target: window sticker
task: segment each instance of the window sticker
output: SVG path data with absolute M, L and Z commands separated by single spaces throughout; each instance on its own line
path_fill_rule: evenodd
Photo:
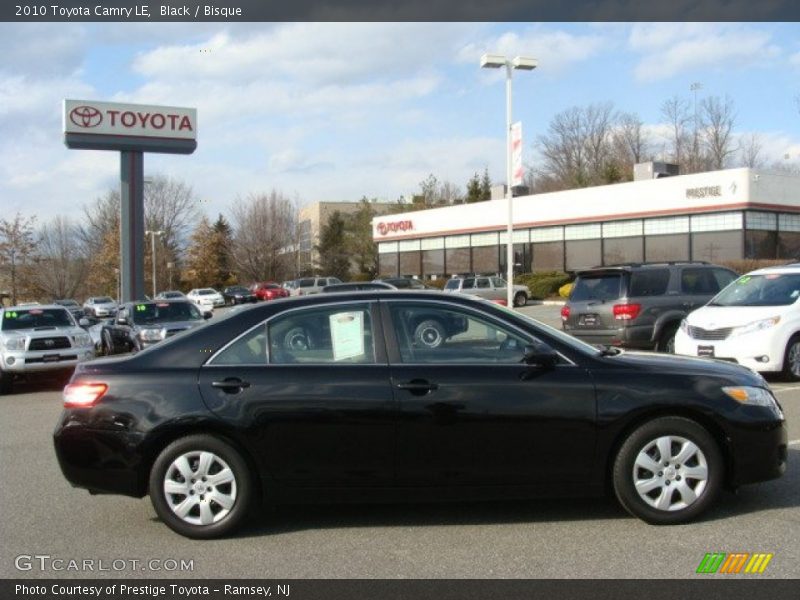
M 136 311 L 139 312 L 145 312 L 146 310 L 146 305 L 142 304 L 140 304 L 136 306 Z
M 743 285 L 749 282 L 751 278 L 750 276 L 744 276 L 739 279 L 737 283 L 741 285 Z
M 338 361 L 363 355 L 364 351 L 364 312 L 346 312 L 330 315 L 329 319 L 334 361 Z

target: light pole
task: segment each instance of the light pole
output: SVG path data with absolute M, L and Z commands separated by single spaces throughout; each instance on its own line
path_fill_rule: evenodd
M 525 70 L 534 70 L 538 65 L 538 60 L 531 58 L 518 56 L 510 60 L 504 55 L 483 54 L 480 62 L 481 68 L 506 68 L 506 188 L 507 210 L 507 283 L 507 304 L 509 308 L 513 308 L 513 281 L 514 259 L 513 243 L 512 172 L 512 147 L 511 136 L 512 114 L 512 74 L 514 69 Z
M 155 299 L 156 293 L 156 260 L 155 237 L 156 235 L 161 236 L 165 233 L 161 230 L 146 230 L 145 234 L 151 236 L 152 260 L 152 272 L 153 294 L 152 298 Z

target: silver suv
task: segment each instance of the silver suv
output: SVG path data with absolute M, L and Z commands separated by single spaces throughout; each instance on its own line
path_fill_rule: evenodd
M 90 335 L 79 326 L 66 308 L 55 305 L 43 305 L 27 307 L 11 307 L 0 310 L 0 393 L 5 394 L 11 393 L 15 377 L 35 373 L 50 372 L 60 373 L 66 376 L 70 375 L 75 365 L 94 356 L 94 346 Z
M 497 300 L 501 301 L 507 299 L 507 285 L 505 280 L 496 276 L 472 276 L 470 277 L 458 277 L 452 278 L 445 283 L 444 291 L 452 293 L 463 293 L 478 296 L 490 300 Z M 530 296 L 530 291 L 527 286 L 516 284 L 513 288 L 513 303 L 515 307 L 525 306 Z
M 302 278 L 296 281 L 297 286 L 289 290 L 292 296 L 302 296 L 321 293 L 322 289 L 326 286 L 342 283 L 341 280 L 335 277 L 311 277 L 307 278 Z

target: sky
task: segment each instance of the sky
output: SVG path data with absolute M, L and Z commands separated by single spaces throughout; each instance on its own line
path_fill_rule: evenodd
M 565 23 L 0 23 L 0 205 L 4 215 L 36 216 L 41 223 L 58 214 L 80 218 L 81 208 L 119 184 L 119 153 L 66 149 L 62 132 L 62 100 L 66 98 L 196 107 L 198 111 L 198 148 L 192 156 L 145 154 L 145 174 L 170 176 L 191 186 L 203 211 L 213 219 L 242 197 L 275 189 L 303 204 L 319 201 L 355 201 L 364 196 L 388 202 L 415 193 L 430 173 L 465 189 L 468 178 L 487 167 L 494 182 L 505 181 L 505 73 L 478 68 L 483 52 L 538 58 L 536 71 L 516 71 L 513 80 L 513 119 L 522 122 L 526 163 L 535 165 L 534 139 L 544 133 L 553 115 L 572 107 L 610 101 L 617 109 L 637 113 L 647 125 L 657 146 L 663 144 L 660 105 L 676 94 L 692 102 L 691 83 L 703 84 L 697 96 L 728 96 L 735 102 L 738 134 L 761 133 L 764 159 L 800 165 L 800 23 L 647 23 L 631 24 Z

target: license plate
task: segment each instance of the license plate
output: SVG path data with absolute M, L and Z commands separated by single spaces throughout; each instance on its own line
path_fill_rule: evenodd
M 711 344 L 706 346 L 697 346 L 697 356 L 702 357 L 715 357 L 715 348 Z
M 55 354 L 57 355 L 45 355 L 42 357 L 42 361 L 45 362 L 58 362 L 60 359 L 60 355 Z
M 597 315 L 591 314 L 589 315 L 582 315 L 579 320 L 579 325 L 590 326 L 597 326 Z

